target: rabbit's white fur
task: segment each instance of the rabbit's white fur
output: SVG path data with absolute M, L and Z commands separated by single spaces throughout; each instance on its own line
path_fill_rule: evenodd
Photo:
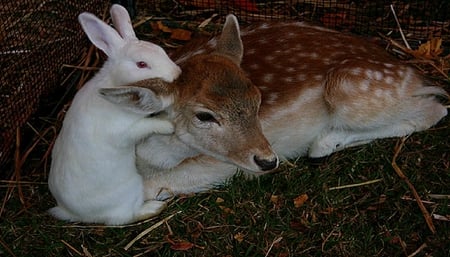
M 163 84 L 157 84 L 153 87 L 121 87 L 121 85 L 147 78 L 160 78 L 168 83 L 177 78 L 181 71 L 177 65 L 172 62 L 163 49 L 154 44 L 136 39 L 127 11 L 121 5 L 113 5 L 110 10 L 116 27 L 120 33 L 90 13 L 79 14 L 79 22 L 92 43 L 107 54 L 108 59 L 98 73 L 79 90 L 66 114 L 63 126 L 53 148 L 51 169 L 49 176 L 49 188 L 58 205 L 48 211 L 58 219 L 73 221 L 103 223 L 110 225 L 130 223 L 159 214 L 166 206 L 166 202 L 154 201 L 145 202 L 142 177 L 138 174 L 135 165 L 135 143 L 153 133 L 173 133 L 173 126 L 169 121 L 157 118 L 148 118 L 147 116 L 165 109 L 172 102 L 172 98 L 166 94 L 160 94 Z

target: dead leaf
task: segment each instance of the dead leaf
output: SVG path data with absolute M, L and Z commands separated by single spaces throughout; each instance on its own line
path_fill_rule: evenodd
M 171 33 L 172 31 L 172 29 L 163 24 L 162 21 L 157 21 L 157 25 L 158 29 L 162 31 L 162 32 Z
M 335 210 L 336 209 L 332 207 L 328 207 L 323 210 L 319 212 L 319 213 L 328 215 L 334 212 Z
M 270 203 L 271 202 L 276 205 L 279 203 L 279 196 L 277 195 L 271 195 L 270 199 Z
M 181 251 L 186 251 L 194 247 L 195 245 L 193 243 L 186 241 L 178 241 L 180 242 L 175 242 L 171 243 L 170 249 L 171 248 L 172 250 Z
M 187 30 L 181 29 L 175 29 L 172 31 L 171 38 L 172 39 L 184 41 L 189 41 L 191 38 L 192 32 Z
M 170 248 L 174 250 L 181 251 L 185 251 L 190 249 L 194 247 L 195 246 L 193 243 L 183 240 L 179 240 L 175 241 L 170 238 L 170 236 L 166 236 L 165 238 L 170 245 Z
M 234 235 L 234 239 L 240 243 L 243 241 L 245 236 L 242 233 L 238 232 L 238 233 Z
M 443 51 L 442 46 L 442 39 L 440 38 L 431 38 L 430 40 L 422 44 L 415 50 L 411 50 L 411 54 L 415 56 L 416 57 L 428 59 L 433 59 L 439 56 Z
M 235 212 L 230 208 L 223 206 L 219 206 L 220 210 L 221 208 L 223 212 L 227 214 L 234 214 Z
M 308 196 L 307 194 L 303 194 L 299 196 L 294 199 L 294 204 L 295 208 L 299 208 L 308 200 Z
M 217 197 L 216 202 L 217 203 L 223 203 L 225 200 L 223 198 Z

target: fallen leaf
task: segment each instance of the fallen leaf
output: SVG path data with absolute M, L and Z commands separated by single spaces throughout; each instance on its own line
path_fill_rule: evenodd
M 294 199 L 294 204 L 295 208 L 298 208 L 302 206 L 308 199 L 308 195 L 307 194 L 303 194 L 299 196 Z
M 221 208 L 223 212 L 227 214 L 234 214 L 235 212 L 230 208 L 223 206 L 219 206 L 220 210 Z
M 184 41 L 188 41 L 192 38 L 191 37 L 192 32 L 187 30 L 181 29 L 175 29 L 172 31 L 171 38 L 172 39 Z
M 277 195 L 271 195 L 270 199 L 270 203 L 271 202 L 276 205 L 279 203 L 279 196 Z
M 165 237 L 167 241 L 170 245 L 170 248 L 174 250 L 181 251 L 185 251 L 190 249 L 194 247 L 195 245 L 192 243 L 187 241 L 181 240 L 179 240 L 175 241 L 171 239 L 169 235 L 168 235 Z
M 245 236 L 242 233 L 238 232 L 238 233 L 234 235 L 234 239 L 240 243 L 243 241 Z
M 172 29 L 163 24 L 162 21 L 157 21 L 157 25 L 158 29 L 162 31 L 167 33 L 171 33 L 172 31 Z
M 430 40 L 422 44 L 415 50 L 411 50 L 411 54 L 412 54 L 416 57 L 418 57 L 428 59 L 433 59 L 437 57 L 443 52 L 442 45 L 442 39 L 440 38 L 431 38 Z
M 325 214 L 330 214 L 334 212 L 336 210 L 334 209 L 336 208 L 328 207 L 323 210 L 318 213 Z
M 194 247 L 195 245 L 193 243 L 186 241 L 178 241 L 180 242 L 175 242 L 171 243 L 170 249 L 171 248 L 172 250 L 181 251 L 185 251 L 190 249 Z
M 216 202 L 217 203 L 223 203 L 225 200 L 223 198 L 217 197 Z

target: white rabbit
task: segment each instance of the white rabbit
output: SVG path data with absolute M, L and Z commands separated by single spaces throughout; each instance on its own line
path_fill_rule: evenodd
M 138 174 L 135 165 L 135 143 L 153 133 L 173 133 L 173 126 L 168 120 L 148 116 L 156 114 L 171 104 L 172 100 L 160 79 L 141 87 L 120 86 L 146 78 L 160 78 L 168 83 L 177 78 L 181 71 L 178 66 L 171 61 L 163 49 L 154 44 L 136 39 L 128 14 L 124 8 L 119 5 L 112 5 L 111 14 L 122 37 L 111 27 L 90 13 L 79 14 L 79 22 L 92 43 L 107 54 L 108 59 L 98 73 L 79 90 L 66 114 L 64 122 L 52 152 L 52 162 L 49 177 L 49 188 L 58 205 L 48 211 L 58 219 L 73 221 L 103 223 L 110 225 L 130 223 L 159 214 L 166 206 L 166 202 L 156 201 L 145 202 L 142 177 Z

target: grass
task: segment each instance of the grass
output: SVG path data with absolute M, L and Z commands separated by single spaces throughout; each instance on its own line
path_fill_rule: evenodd
M 411 191 L 394 171 L 391 165 L 396 139 L 378 140 L 371 144 L 342 151 L 331 156 L 325 163 L 318 166 L 310 164 L 306 158 L 292 160 L 295 166 L 284 164 L 278 173 L 266 175 L 250 181 L 242 175 L 237 175 L 223 187 L 201 194 L 177 197 L 169 204 L 169 208 L 155 219 L 126 227 L 108 227 L 65 223 L 54 219 L 46 214 L 46 210 L 53 206 L 54 202 L 47 189 L 44 173 L 21 179 L 33 182 L 21 184 L 25 206 L 20 202 L 17 185 L 3 181 L 0 188 L 1 195 L 6 195 L 8 189 L 16 187 L 3 209 L 0 224 L 1 255 L 22 256 L 436 256 L 450 256 L 450 222 L 433 220 L 436 230 L 435 235 L 430 231 L 416 202 L 405 198 L 411 196 Z M 428 194 L 449 194 L 450 177 L 449 168 L 450 143 L 448 135 L 450 120 L 447 118 L 435 128 L 408 138 L 397 160 L 398 165 L 416 188 L 422 199 L 435 202 L 426 206 L 430 213 L 450 216 L 449 200 L 429 199 Z M 166 222 L 162 222 L 125 250 L 126 246 L 142 232 L 171 215 Z M 294 201 L 297 197 L 306 194 L 309 198 L 301 205 L 295 206 Z M 355 185 L 368 180 L 374 183 L 346 188 L 332 188 L 344 185 Z

